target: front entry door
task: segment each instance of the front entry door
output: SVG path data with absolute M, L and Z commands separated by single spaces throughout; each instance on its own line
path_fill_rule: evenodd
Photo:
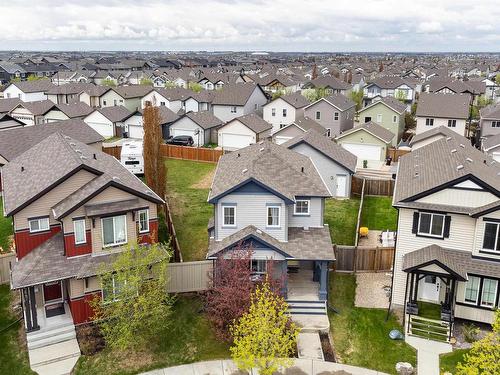
M 337 197 L 346 197 L 347 195 L 346 189 L 347 187 L 347 176 L 343 175 L 337 175 L 336 178 L 337 181 L 336 188 L 337 189 L 336 194 Z
M 435 276 L 429 275 L 424 277 L 421 281 L 420 288 L 421 293 L 420 294 L 420 298 L 427 301 L 432 302 L 439 303 L 440 279 Z
M 53 282 L 44 284 L 43 288 L 45 304 L 49 304 L 53 302 L 61 302 L 62 300 L 62 294 L 61 281 L 55 281 L 57 282 Z

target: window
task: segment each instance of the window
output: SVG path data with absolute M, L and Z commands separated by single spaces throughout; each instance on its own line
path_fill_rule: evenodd
M 237 109 L 236 106 L 232 106 L 231 109 L 231 113 L 237 113 Z
M 426 126 L 433 126 L 434 122 L 434 119 L 432 118 L 426 118 Z
M 46 231 L 50 229 L 49 224 L 49 219 L 48 217 L 45 217 L 41 218 L 29 219 L 29 229 L 30 233 L 34 233 L 37 232 Z
M 337 121 L 339 120 L 339 113 L 338 112 L 334 112 L 334 120 Z
M 283 109 L 282 112 L 283 117 L 287 117 L 287 109 Z
M 320 111 L 317 111 L 316 114 L 316 120 L 320 120 L 321 119 L 321 115 Z
M 236 226 L 235 221 L 236 207 L 234 206 L 223 206 L 223 226 Z
M 161 101 L 160 104 L 161 106 L 165 106 L 165 102 L 163 101 Z
M 500 121 L 492 121 L 491 126 L 494 128 L 500 128 Z
M 393 123 L 397 123 L 398 121 L 398 116 L 394 115 L 393 118 Z
M 483 249 L 489 251 L 500 251 L 500 223 L 486 222 L 485 224 L 485 228 L 483 242 Z
M 265 274 L 267 270 L 267 264 L 266 260 L 260 259 L 251 259 L 251 270 L 253 274 Z
M 274 118 L 276 115 L 276 108 L 272 108 L 271 113 L 271 114 Z
M 452 128 L 456 127 L 456 119 L 449 119 L 448 122 L 448 127 L 454 127 Z
M 310 201 L 308 200 L 296 200 L 296 202 L 294 208 L 294 214 L 297 215 L 309 215 L 310 211 L 309 213 Z
M 285 124 L 280 124 L 279 128 L 280 126 L 280 130 L 281 129 L 285 127 L 287 125 Z
M 127 241 L 126 215 L 120 215 L 120 216 L 101 218 L 102 226 L 102 232 L 103 243 L 104 247 L 114 246 L 126 243 Z
M 108 303 L 118 301 L 120 293 L 125 285 L 127 284 L 126 281 L 122 282 L 116 280 L 114 276 L 109 280 L 106 280 L 106 281 L 103 286 L 102 291 L 102 295 L 104 303 Z
M 74 234 L 75 244 L 82 244 L 86 243 L 86 236 L 85 219 L 78 219 L 73 221 L 74 227 Z
M 382 114 L 377 114 L 377 122 L 380 123 L 382 122 Z
M 326 130 L 326 135 L 329 137 L 331 137 L 331 130 L 332 129 L 328 128 Z
M 138 214 L 139 214 L 139 233 L 144 233 L 149 232 L 149 210 L 147 209 L 143 209 L 145 210 L 140 210 Z
M 107 104 L 106 100 L 103 100 L 103 106 L 106 106 Z
M 440 214 L 420 213 L 419 225 L 418 230 L 418 234 L 431 235 L 429 236 L 443 237 L 444 231 L 444 221 L 445 216 Z
M 465 302 L 470 303 L 476 304 L 478 299 L 479 290 L 480 278 L 475 276 L 469 276 L 465 289 Z
M 268 206 L 267 209 L 267 226 L 270 227 L 279 227 L 280 225 L 280 207 L 278 206 Z
M 490 307 L 494 307 L 497 293 L 497 286 L 498 282 L 499 281 L 491 279 L 485 278 L 483 280 L 481 300 L 481 306 Z

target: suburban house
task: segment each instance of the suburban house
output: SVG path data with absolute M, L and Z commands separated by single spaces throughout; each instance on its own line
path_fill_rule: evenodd
M 111 89 L 110 87 L 97 85 L 88 85 L 78 94 L 78 100 L 85 103 L 91 107 L 95 108 L 101 106 L 101 99 L 103 95 Z
M 337 78 L 333 76 L 329 75 L 323 75 L 325 76 L 318 77 L 304 84 L 302 88 L 303 90 L 310 89 L 324 89 L 327 95 L 331 95 L 336 93 L 340 94 L 347 95 L 352 88 L 352 85 Z
M 481 145 L 482 150 L 495 160 L 495 161 L 500 162 L 500 134 L 498 134 L 485 138 L 487 139 L 484 139 Z
M 388 76 L 384 76 L 376 79 L 366 85 L 363 90 L 364 94 L 364 105 L 366 106 L 372 103 L 373 99 L 379 97 L 384 98 L 390 96 L 394 97 L 405 102 L 407 105 L 412 103 L 415 98 L 415 88 L 400 77 Z
M 397 147 L 405 129 L 405 115 L 407 106 L 400 101 L 392 97 L 386 97 L 379 100 L 375 100 L 369 105 L 363 108 L 359 112 L 359 120 L 364 123 L 373 121 L 390 131 L 395 135 L 391 144 L 392 147 Z
M 19 120 L 16 119 L 5 113 L 4 114 L 0 114 L 0 131 L 4 131 L 10 129 L 17 128 L 25 126 L 25 124 Z
M 149 104 L 159 106 L 165 106 L 177 114 L 179 111 L 190 112 L 206 111 L 210 109 L 211 102 L 213 98 L 213 94 L 211 92 L 203 91 L 196 93 L 191 90 L 179 87 L 173 88 L 156 88 L 144 96 L 141 100 L 141 107 L 144 108 Z
M 447 94 L 422 93 L 420 95 L 416 113 L 416 134 L 422 133 L 435 127 L 446 126 L 460 135 L 467 136 L 467 130 L 466 123 L 469 116 L 469 110 L 471 102 L 471 96 L 467 94 L 457 94 L 453 95 Z
M 336 139 L 337 143 L 354 155 L 356 155 L 358 167 L 365 167 L 366 160 L 366 168 L 373 169 L 380 169 L 386 159 L 387 151 L 391 146 L 395 136 L 392 132 L 372 121 L 365 123 L 357 126 L 340 134 Z
M 355 172 L 357 160 L 356 156 L 340 146 L 335 141 L 320 133 L 311 129 L 304 133 L 284 143 L 283 146 L 310 158 L 331 196 L 340 199 L 349 198 L 351 190 L 351 180 L 352 176 Z
M 496 103 L 488 106 L 480 110 L 480 137 L 486 138 L 500 134 L 500 103 Z
M 114 158 L 57 131 L 15 158 L 2 168 L 4 215 L 13 219 L 16 260 L 12 265 L 11 276 L 11 288 L 21 292 L 28 350 L 63 350 L 59 343 L 76 348 L 70 357 L 72 367 L 80 355 L 74 326 L 90 321 L 92 311 L 89 301 L 94 298 L 101 298 L 105 301 L 113 301 L 115 287 L 104 290 L 97 276 L 101 264 L 113 262 L 119 252 L 127 249 L 128 244 L 149 244 L 157 241 L 158 227 L 157 204 L 163 203 L 162 199 L 125 168 Z M 34 358 L 30 354 L 32 369 L 38 371 Z M 50 349 L 48 345 L 58 345 Z
M 223 124 L 221 120 L 216 117 L 209 111 L 202 111 L 200 112 L 189 112 L 179 118 L 173 122 L 167 127 L 168 131 L 167 137 L 184 136 L 191 136 L 194 142 L 193 146 L 200 147 L 206 144 L 217 144 L 218 140 L 218 136 L 217 129 Z
M 85 90 L 90 88 L 94 86 L 93 84 L 83 83 L 69 83 L 64 85 L 58 86 L 53 85 L 48 89 L 45 92 L 47 99 L 51 101 L 56 104 L 65 104 L 72 103 L 79 100 L 80 94 Z M 90 103 L 86 103 L 90 105 Z
M 304 109 L 306 106 L 310 104 L 309 100 L 299 92 L 288 94 L 278 97 L 263 106 L 263 119 L 272 125 L 272 133 L 273 133 L 294 122 L 298 117 L 303 117 Z
M 434 127 L 422 133 L 417 134 L 412 137 L 409 144 L 412 150 L 415 150 L 440 139 L 451 137 L 456 138 L 461 142 L 470 144 L 470 141 L 465 137 L 458 134 L 446 126 L 440 126 L 438 127 Z
M 22 122 L 28 126 L 43 124 L 45 121 L 44 117 L 47 112 L 54 107 L 54 103 L 49 100 L 41 100 L 43 101 L 22 102 L 18 103 L 9 113 L 12 117 Z
M 354 124 L 355 107 L 356 105 L 352 100 L 341 94 L 337 93 L 324 98 L 322 98 L 310 104 L 304 108 L 304 116 L 309 117 L 324 127 L 328 136 L 333 138 L 344 131 L 352 128 Z
M 471 96 L 474 103 L 476 103 L 478 97 L 486 93 L 486 83 L 479 81 L 465 81 L 449 79 L 443 80 L 439 80 L 435 79 L 430 81 L 428 85 L 425 86 L 426 91 L 431 93 L 452 94 L 467 94 Z
M 128 117 L 123 120 L 123 124 L 125 129 L 128 133 L 129 138 L 139 139 L 143 139 L 144 135 L 143 120 L 143 109 L 131 113 Z M 166 140 L 168 137 L 168 126 L 175 121 L 180 117 L 165 106 L 158 106 L 160 125 L 162 128 L 162 137 Z
M 272 126 L 257 115 L 252 113 L 238 117 L 221 126 L 218 130 L 218 145 L 224 149 L 231 151 L 243 148 L 265 139 L 270 136 Z
M 39 79 L 41 80 L 12 82 L 7 87 L 3 89 L 3 94 L 4 98 L 18 98 L 25 102 L 40 101 L 47 99 L 45 91 L 54 86 L 49 79 Z
M 299 117 L 292 123 L 280 129 L 272 134 L 272 140 L 277 144 L 281 144 L 291 139 L 301 135 L 309 130 L 313 130 L 317 132 L 322 135 L 326 135 L 326 129 L 322 126 L 313 120 L 307 117 Z
M 267 99 L 266 95 L 260 86 L 252 83 L 235 83 L 226 85 L 221 89 L 216 91 L 213 99 L 212 106 L 213 114 L 224 122 L 228 122 L 238 117 L 250 114 L 261 110 L 263 105 L 267 103 Z
M 6 61 L 0 61 L 0 84 L 4 84 L 9 82 L 13 79 L 17 79 L 21 78 L 22 79 L 26 78 L 26 70 L 18 64 L 12 62 Z
M 83 102 L 77 102 L 69 104 L 54 104 L 53 107 L 44 114 L 44 123 L 60 121 L 70 119 L 82 119 L 91 113 L 94 109 L 87 104 Z
M 274 261 L 274 270 L 286 278 L 283 292 L 288 300 L 305 304 L 316 301 L 326 301 L 328 293 L 328 274 L 329 264 L 335 260 L 329 228 L 323 224 L 324 200 L 330 195 L 315 167 L 308 157 L 268 141 L 263 141 L 237 151 L 223 155 L 220 159 L 213 180 L 208 199 L 214 208 L 214 215 L 209 224 L 209 238 L 208 259 L 216 259 L 220 256 L 229 256 L 234 249 L 249 248 L 253 251 L 250 267 L 256 278 L 266 275 L 269 261 Z M 320 313 L 326 314 L 324 307 L 319 304 Z
M 123 122 L 132 114 L 126 107 L 120 105 L 110 107 L 98 108 L 84 118 L 85 123 L 86 123 L 105 138 L 118 137 L 123 137 L 124 126 Z
M 487 323 L 492 323 L 495 309 L 499 307 L 500 255 L 500 191 L 499 166 L 483 153 L 454 136 L 435 141 L 400 158 L 392 205 L 398 209 L 398 226 L 392 290 L 392 308 L 404 309 L 407 322 L 412 330 L 412 316 L 420 315 L 422 303 L 434 304 L 441 313 L 442 325 L 452 324 L 455 318 Z
M 23 102 L 18 98 L 3 98 L 5 99 L 0 99 L 0 114 L 7 114 L 14 108 L 19 104 Z
M 123 106 L 130 111 L 134 111 L 141 108 L 141 101 L 143 97 L 153 89 L 151 86 L 145 85 L 132 85 L 130 86 L 121 86 L 112 88 L 105 93 L 101 97 L 101 107 Z

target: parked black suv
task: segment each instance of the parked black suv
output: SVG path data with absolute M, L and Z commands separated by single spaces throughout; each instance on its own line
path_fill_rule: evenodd
M 190 136 L 174 136 L 176 137 L 171 137 L 165 141 L 168 144 L 185 146 L 193 146 L 194 142 L 192 137 Z

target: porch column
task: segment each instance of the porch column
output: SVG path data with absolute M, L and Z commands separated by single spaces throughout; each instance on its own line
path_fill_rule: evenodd
M 37 315 L 35 297 L 34 286 L 29 286 L 31 287 L 23 288 L 22 291 L 23 311 L 25 318 L 26 328 L 27 332 L 35 331 L 40 329 L 37 320 Z
M 287 261 L 285 260 L 281 262 L 281 277 L 283 278 L 282 293 L 284 298 L 287 299 L 288 285 L 288 276 L 287 272 L 288 268 Z
M 322 261 L 317 263 L 319 263 L 320 276 L 319 299 L 321 300 L 325 300 L 327 299 L 328 281 L 327 283 L 328 277 L 328 261 Z

